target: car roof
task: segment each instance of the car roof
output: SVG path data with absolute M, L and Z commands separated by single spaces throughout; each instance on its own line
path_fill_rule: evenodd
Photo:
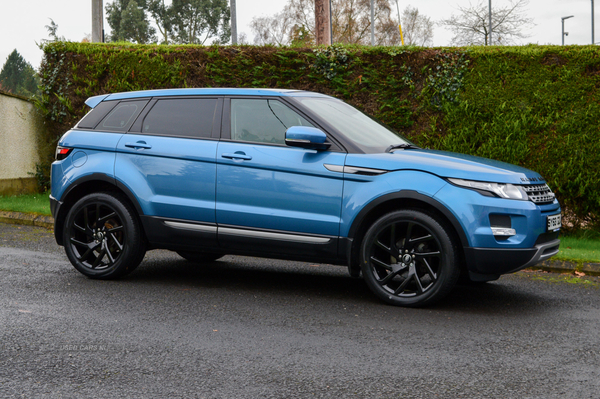
M 284 89 L 252 88 L 181 88 L 177 89 L 165 89 L 136 91 L 106 94 L 88 98 L 85 102 L 89 107 L 93 108 L 102 101 L 120 100 L 151 97 L 174 96 L 216 95 L 225 95 L 262 96 L 297 97 L 330 97 L 323 94 L 308 91 Z

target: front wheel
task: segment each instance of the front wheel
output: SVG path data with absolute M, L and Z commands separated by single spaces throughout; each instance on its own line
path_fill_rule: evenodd
M 63 240 L 67 256 L 75 268 L 83 274 L 91 278 L 102 279 L 110 279 L 120 277 L 134 270 L 144 257 L 146 247 L 139 224 L 132 208 L 124 197 L 110 193 L 94 193 L 85 196 L 75 203 L 68 213 L 66 219 Z
M 368 286 L 379 298 L 388 303 L 399 306 L 415 307 L 429 305 L 447 295 L 454 286 L 460 274 L 457 258 L 457 249 L 446 227 L 431 216 L 418 210 L 400 210 L 385 215 L 378 219 L 367 231 L 361 245 L 360 258 L 362 272 Z

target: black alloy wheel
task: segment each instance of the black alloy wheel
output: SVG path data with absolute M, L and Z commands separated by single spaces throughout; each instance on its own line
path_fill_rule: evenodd
M 144 257 L 146 247 L 137 220 L 131 207 L 125 199 L 117 194 L 105 193 L 94 193 L 83 197 L 73 205 L 67 216 L 64 231 L 64 242 L 66 254 L 75 268 L 83 274 L 91 278 L 108 279 L 120 277 L 134 270 Z
M 430 215 L 417 210 L 402 210 L 387 214 L 378 219 L 368 230 L 362 242 L 360 257 L 362 272 L 368 286 L 379 298 L 388 303 L 400 306 L 417 307 L 431 304 L 447 295 L 453 288 L 460 274 L 457 259 L 457 249 L 447 229 Z

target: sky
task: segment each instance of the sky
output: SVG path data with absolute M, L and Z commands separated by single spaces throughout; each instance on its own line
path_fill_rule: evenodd
M 43 55 L 37 44 L 48 37 L 48 32 L 45 26 L 49 24 L 51 18 L 58 26 L 57 34 L 71 41 L 80 41 L 91 34 L 91 0 L 1 0 L 3 20 L 0 26 L 0 65 L 3 66 L 8 56 L 15 48 L 35 69 L 39 67 Z M 521 40 L 519 44 L 561 44 L 561 17 L 575 15 L 572 19 L 565 20 L 565 31 L 569 33 L 565 38 L 565 44 L 583 45 L 591 43 L 591 12 L 592 0 L 530 0 L 527 10 L 527 15 L 534 20 L 535 25 L 526 31 L 531 37 Z M 254 17 L 272 15 L 283 10 L 287 0 L 236 0 L 238 33 L 244 32 L 249 42 L 254 40 L 249 26 Z M 475 4 L 478 0 L 398 0 L 400 11 L 409 5 L 418 8 L 420 13 L 430 17 L 432 21 L 438 21 L 456 13 L 459 6 L 466 7 L 471 3 Z M 448 46 L 452 35 L 447 29 L 437 26 L 434 31 L 434 46 Z M 492 0 L 492 5 L 507 5 L 510 0 Z M 595 41 L 600 44 L 600 27 L 595 32 Z M 600 12 L 595 12 L 597 17 L 596 25 L 600 25 Z M 105 14 L 105 32 L 110 31 Z M 600 1 L 596 1 L 595 8 L 600 8 Z M 105 5 L 113 0 L 103 0 Z

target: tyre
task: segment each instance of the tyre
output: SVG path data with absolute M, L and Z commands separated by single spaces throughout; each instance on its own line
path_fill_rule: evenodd
M 428 214 L 415 210 L 400 210 L 385 215 L 378 219 L 367 231 L 361 245 L 360 258 L 362 273 L 369 288 L 383 301 L 397 306 L 416 307 L 432 304 L 447 295 L 453 288 L 460 274 L 456 247 L 447 228 Z
M 85 196 L 75 203 L 68 213 L 65 221 L 63 241 L 68 258 L 77 270 L 88 277 L 98 279 L 111 279 L 123 276 L 133 271 L 143 259 L 146 249 L 140 226 L 134 211 L 125 198 L 117 194 L 107 193 L 94 193 Z
M 191 262 L 198 263 L 205 263 L 214 261 L 224 256 L 225 254 L 218 253 L 202 252 L 176 251 L 178 255 Z

